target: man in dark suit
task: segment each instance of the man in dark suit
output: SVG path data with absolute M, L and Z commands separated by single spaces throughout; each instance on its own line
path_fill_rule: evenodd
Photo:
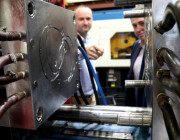
M 144 30 L 144 17 L 139 17 L 141 18 L 131 18 L 131 22 L 134 29 L 134 32 L 138 39 L 134 44 L 132 48 L 131 58 L 131 62 L 130 69 L 128 73 L 127 80 L 139 80 L 143 77 L 140 77 L 140 73 L 143 71 L 144 65 L 143 57 L 145 48 L 145 44 L 144 37 L 145 39 Z M 125 91 L 125 105 L 128 106 L 144 106 L 142 105 L 143 95 L 143 91 L 145 91 L 141 88 L 138 89 L 138 93 L 137 90 L 137 88 L 126 88 Z M 141 10 L 145 8 L 141 6 L 140 6 L 138 7 L 136 7 L 132 10 Z

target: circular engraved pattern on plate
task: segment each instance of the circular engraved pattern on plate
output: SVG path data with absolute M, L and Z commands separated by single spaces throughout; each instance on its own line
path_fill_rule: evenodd
M 51 82 L 55 82 L 55 81 L 59 84 L 61 84 L 63 82 L 70 82 L 73 76 L 73 70 L 75 67 L 72 56 L 72 48 L 73 46 L 70 37 L 66 36 L 63 30 L 64 29 L 59 29 L 55 27 L 48 25 L 43 30 L 40 41 L 40 58 L 43 71 L 46 78 Z

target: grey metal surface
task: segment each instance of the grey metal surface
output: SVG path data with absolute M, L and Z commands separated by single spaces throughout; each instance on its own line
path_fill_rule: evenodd
M 133 107 L 121 106 L 107 105 L 109 106 L 97 105 L 95 106 L 91 105 L 83 106 L 69 105 L 64 105 L 60 107 L 60 110 L 90 110 L 94 111 L 92 110 L 106 111 L 110 111 L 125 112 L 137 112 L 142 113 L 149 112 L 150 115 L 152 113 L 152 109 L 151 108 L 137 107 Z
M 142 126 L 147 127 L 151 126 L 152 120 L 152 118 L 151 109 L 147 108 L 130 107 L 112 106 L 76 106 L 78 107 L 72 106 L 61 106 L 59 110 L 55 112 L 51 119 L 54 120 L 59 120 L 74 121 L 83 122 L 102 123 L 108 123 L 117 124 L 123 126 Z
M 129 88 L 136 87 L 144 87 L 151 86 L 152 85 L 150 80 L 125 80 L 125 87 Z
M 21 102 L 11 107 L 4 115 L 0 121 L 0 125 L 3 126 L 31 129 L 35 129 L 41 125 L 45 121 L 71 96 L 76 92 L 79 75 L 77 63 L 77 54 L 76 31 L 74 19 L 74 12 L 68 10 L 43 1 L 31 0 L 0 0 L 0 27 L 7 26 L 7 31 L 20 31 L 26 33 L 27 37 L 25 41 L 6 41 L 1 43 L 2 50 L 3 54 L 17 52 L 22 52 L 27 55 L 25 60 L 16 64 L 11 64 L 4 67 L 5 73 L 7 70 L 20 71 L 25 71 L 29 74 L 26 79 L 15 82 L 6 86 L 7 96 L 12 94 L 21 90 L 26 90 L 29 92 L 29 96 L 21 101 Z
M 148 5 L 145 5 L 146 12 L 145 21 L 145 26 L 144 24 L 145 28 L 145 64 L 143 76 L 143 80 L 148 81 L 150 81 L 151 84 L 149 86 L 143 87 L 145 88 L 145 92 L 147 101 L 147 106 L 148 108 L 152 108 L 152 97 L 153 81 L 153 75 L 152 77 L 153 70 L 152 72 L 153 67 L 152 58 L 153 58 L 152 53 L 153 46 L 152 45 L 152 5 L 150 4 L 146 4 Z
M 56 133 L 60 135 L 63 140 L 63 135 L 66 135 L 64 136 L 67 140 L 69 135 L 69 139 L 74 139 L 78 138 L 84 140 L 84 139 L 101 140 L 119 139 L 124 140 L 128 139 L 129 140 L 138 139 L 139 136 L 142 138 L 144 137 L 143 134 L 144 136 L 143 132 L 140 132 L 139 135 L 137 135 L 135 133 L 139 130 L 135 127 L 131 127 L 121 126 L 110 124 L 106 124 L 88 123 L 82 123 L 74 122 L 76 123 L 71 122 L 61 121 L 56 121 L 52 122 L 50 131 L 47 132 L 53 131 L 52 132 L 52 133 Z M 59 133 L 57 133 L 57 131 L 55 130 L 62 130 L 64 131 L 59 131 Z M 145 127 L 144 129 L 146 129 Z M 54 130 L 55 132 L 53 132 Z
M 115 7 L 116 6 L 130 6 L 138 4 L 144 4 L 151 3 L 152 0 L 114 0 Z
M 153 56 L 153 61 L 152 59 L 153 67 L 153 115 L 152 134 L 152 139 L 154 140 L 158 139 L 159 140 L 167 140 L 172 139 L 168 137 L 167 131 L 163 117 L 162 112 L 159 107 L 157 103 L 157 98 L 156 98 L 159 93 L 163 93 L 171 98 L 174 102 L 174 106 L 172 106 L 172 108 L 176 118 L 178 124 L 176 125 L 180 126 L 180 116 L 178 112 L 180 104 L 180 100 L 178 98 L 176 94 L 165 89 L 161 83 L 156 75 L 157 71 L 160 69 L 165 69 L 169 70 L 169 69 L 166 64 L 162 66 L 159 65 L 156 58 L 157 53 L 157 49 L 163 47 L 168 48 L 174 52 L 178 57 L 179 59 L 180 49 L 179 44 L 180 42 L 178 29 L 176 23 L 175 25 L 171 30 L 167 32 L 162 35 L 158 33 L 152 28 L 153 42 L 153 52 L 152 50 Z M 157 0 L 152 2 L 152 9 L 153 13 L 152 17 L 153 21 L 152 23 L 154 28 L 163 18 L 166 7 L 172 0 Z M 175 79 L 178 79 L 172 74 L 171 72 L 171 76 Z M 161 8 L 158 7 L 162 6 L 161 7 Z
M 129 11 L 125 11 L 123 12 L 124 18 L 130 18 L 141 17 L 145 17 L 145 10 L 138 10 L 132 11 L 133 10 Z
M 108 139 L 115 140 L 133 140 L 133 135 L 132 137 L 131 133 L 124 133 L 110 132 L 96 131 L 92 130 L 88 131 L 76 130 L 69 129 L 71 130 L 65 129 L 63 132 L 64 135 L 72 136 L 81 137 L 85 139 L 89 138 L 93 139 L 97 139 L 98 137 L 98 140 L 102 140 L 100 139 L 106 140 L 110 140 Z

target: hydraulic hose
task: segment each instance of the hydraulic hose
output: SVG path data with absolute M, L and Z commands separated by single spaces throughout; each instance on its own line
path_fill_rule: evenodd
M 160 21 L 154 28 L 158 33 L 163 34 L 163 33 L 168 31 L 172 29 L 176 22 L 177 22 L 177 24 L 180 32 L 180 9 L 179 7 L 180 1 L 178 1 L 176 2 L 173 4 L 174 3 L 169 3 L 167 6 L 165 11 L 163 20 Z
M 10 58 L 9 54 L 7 54 L 5 55 L 0 57 L 0 68 L 1 68 L 5 65 L 10 63 L 11 62 L 11 58 Z
M 180 132 L 176 118 L 171 105 L 170 102 L 171 99 L 163 93 L 159 93 L 157 96 L 157 98 L 158 104 L 162 112 L 166 128 L 169 138 L 169 139 L 174 140 L 178 140 L 180 139 L 180 135 L 179 131 Z
M 24 59 L 24 55 L 21 53 L 13 53 L 11 54 L 7 54 L 0 57 L 0 68 L 1 68 L 5 65 L 12 63 L 17 63 L 17 61 L 22 60 Z
M 98 87 L 99 91 L 100 94 L 104 105 L 107 105 L 106 98 L 105 100 L 104 94 L 99 81 L 97 76 L 95 72 L 89 59 L 85 51 L 82 47 L 78 46 L 79 49 L 83 55 L 87 63 L 90 68 L 90 72 L 92 73 Z
M 0 41 L 11 41 L 18 40 L 22 40 L 26 38 L 26 34 L 21 32 L 11 31 L 8 32 L 4 31 L 0 31 Z
M 86 105 L 90 105 L 89 104 L 85 97 L 83 90 L 82 89 L 81 82 L 80 80 L 79 87 L 79 92 L 81 96 L 81 97 Z M 81 46 L 85 49 L 84 43 L 83 42 L 80 36 L 81 35 L 77 35 L 78 40 Z M 75 97 L 76 99 L 76 101 L 78 101 L 77 98 L 79 96 Z M 80 104 L 81 104 L 81 103 L 79 100 Z M 91 74 L 90 77 L 91 79 Z M 88 68 L 88 70 L 89 70 L 89 69 Z M 92 82 L 92 81 L 91 80 L 91 82 Z
M 167 48 L 161 47 L 163 48 L 158 49 L 157 52 L 157 57 L 158 63 L 162 66 L 164 63 L 165 62 L 174 75 L 178 78 L 180 78 L 180 61 L 178 57 L 176 56 L 174 52 Z
M 75 93 L 74 96 L 79 106 L 80 104 L 81 106 L 81 103 L 78 97 L 77 93 Z
M 25 75 L 26 75 L 24 71 L 19 72 L 15 73 L 9 71 L 6 75 L 2 76 L 0 76 L 0 85 L 5 85 L 13 82 L 21 79 L 25 77 Z
M 169 76 L 170 77 L 165 76 L 165 77 L 159 79 L 162 84 L 165 88 L 166 89 L 172 92 L 175 92 L 179 99 L 180 99 L 180 87 L 179 89 L 180 85 L 180 84 L 178 80 L 173 79 Z
M 88 66 L 87 65 L 88 69 L 89 72 L 92 85 L 95 96 L 97 104 L 98 105 L 100 105 L 98 95 L 94 81 L 92 73 L 90 73 L 90 67 Z M 82 39 L 79 34 L 78 36 L 77 34 L 77 37 L 81 46 L 85 51 L 86 53 L 86 50 Z
M 27 93 L 24 91 L 16 93 L 11 96 L 7 98 L 7 100 L 2 103 L 0 107 L 0 119 L 6 111 L 14 104 L 18 102 L 22 99 L 27 96 Z
M 83 100 L 86 105 L 90 105 L 89 104 L 84 94 L 82 89 L 81 82 L 79 84 L 79 92 Z

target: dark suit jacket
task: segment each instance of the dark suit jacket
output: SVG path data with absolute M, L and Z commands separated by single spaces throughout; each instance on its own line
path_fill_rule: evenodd
M 134 44 L 132 48 L 131 58 L 131 62 L 129 71 L 127 76 L 127 80 L 134 80 L 134 74 L 133 69 L 135 61 L 138 56 L 141 49 L 141 47 L 139 43 L 139 40 L 137 40 Z M 126 88 L 125 91 L 125 103 L 124 101 L 125 106 L 136 106 L 136 101 L 135 92 L 135 88 Z M 142 99 L 142 95 L 139 96 L 141 97 L 138 97 L 141 102 Z

